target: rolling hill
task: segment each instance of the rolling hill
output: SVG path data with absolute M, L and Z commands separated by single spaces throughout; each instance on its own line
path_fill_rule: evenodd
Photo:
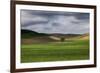
M 86 33 L 84 34 L 79 38 L 82 40 L 89 40 L 89 33 Z
M 34 32 L 36 31 L 25 30 L 21 30 L 21 43 L 26 44 L 39 43 L 43 43 L 52 42 L 56 41 L 56 40 L 49 37 L 49 34 L 42 33 Z
M 23 30 L 22 28 L 21 33 L 21 38 L 29 38 L 41 36 L 48 36 L 48 35 L 44 33 L 39 33 L 34 31 L 28 30 L 23 29 L 25 30 Z
M 39 33 L 34 31 L 28 30 L 21 30 L 21 35 L 22 41 L 20 41 L 24 44 L 38 43 L 42 43 L 53 42 L 57 42 L 61 41 L 61 38 L 64 38 L 64 41 L 73 40 L 83 40 L 87 39 L 85 40 L 89 39 L 89 34 L 88 33 L 84 34 L 59 34 L 57 33 L 53 34 Z

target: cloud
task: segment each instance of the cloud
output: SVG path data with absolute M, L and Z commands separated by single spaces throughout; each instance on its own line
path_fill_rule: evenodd
M 42 33 L 61 33 L 65 34 L 70 33 L 78 34 L 79 32 L 79 34 L 88 33 L 89 31 L 89 13 L 80 13 L 76 12 L 78 13 L 74 12 L 62 12 L 58 11 L 60 12 L 54 11 L 47 11 L 31 10 L 21 10 L 21 24 L 22 28 L 21 26 L 22 29 L 26 29 Z
M 48 21 L 48 19 L 44 17 L 37 15 L 33 14 L 35 15 L 28 13 L 30 12 L 21 10 L 21 23 L 22 27 L 27 26 L 28 26 L 40 23 L 44 23 Z

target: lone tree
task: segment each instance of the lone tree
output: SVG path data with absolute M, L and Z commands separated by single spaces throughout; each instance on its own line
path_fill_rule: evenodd
M 61 37 L 61 42 L 64 42 L 65 40 L 65 38 L 63 37 Z

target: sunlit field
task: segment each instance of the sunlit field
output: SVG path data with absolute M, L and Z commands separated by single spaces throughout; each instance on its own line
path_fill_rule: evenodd
M 77 60 L 84 60 L 89 59 L 89 40 L 87 39 L 83 40 L 79 40 L 75 39 L 77 40 L 73 39 L 75 40 L 67 40 L 63 42 L 56 42 L 42 43 L 43 42 L 39 43 L 27 44 L 22 44 L 21 49 L 21 61 L 22 63 L 29 62 L 39 62 L 54 61 L 62 61 Z

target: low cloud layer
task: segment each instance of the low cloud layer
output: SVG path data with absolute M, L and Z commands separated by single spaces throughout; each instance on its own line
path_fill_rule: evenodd
M 69 12 L 53 11 L 47 11 L 31 10 L 21 10 L 21 29 L 26 29 L 34 31 L 41 33 L 58 33 L 67 34 L 71 33 L 78 34 L 88 33 L 89 31 L 89 13 L 85 13 Z

